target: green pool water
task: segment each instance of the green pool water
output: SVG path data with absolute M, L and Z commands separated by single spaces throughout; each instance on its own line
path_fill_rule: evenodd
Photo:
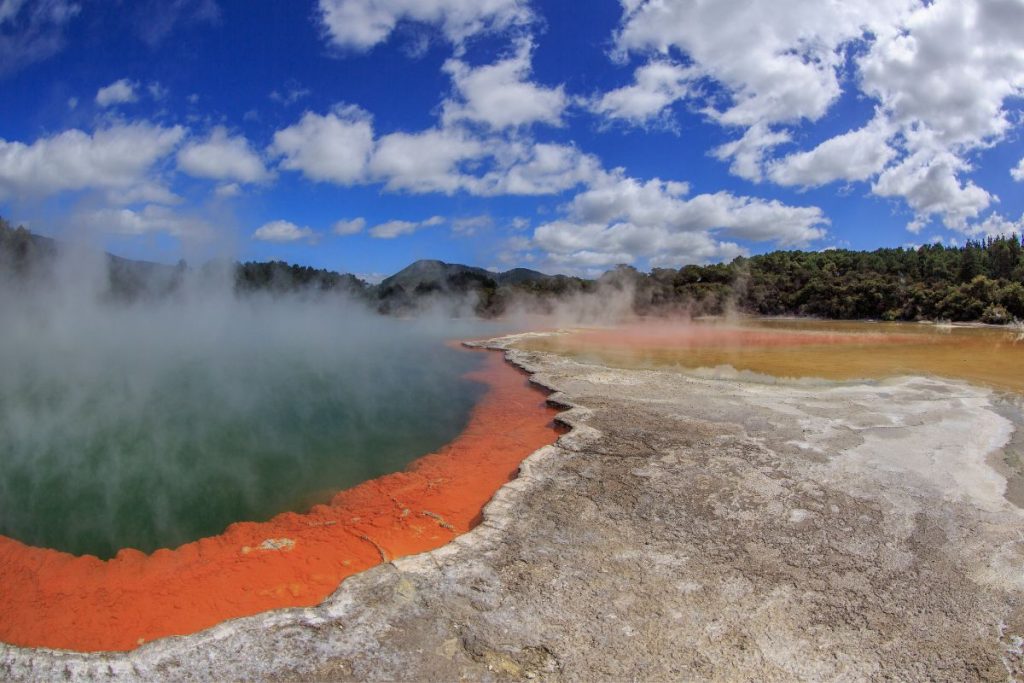
M 341 489 L 401 468 L 417 457 L 437 449 L 458 434 L 484 388 L 462 376 L 482 360 L 479 355 L 446 347 L 443 340 L 470 331 L 441 325 L 344 315 L 319 306 L 306 309 L 233 311 L 223 319 L 192 319 L 192 313 L 121 311 L 97 321 L 20 320 L 0 332 L 0 533 L 33 545 L 108 558 L 125 546 L 148 552 L 220 533 L 233 521 L 263 521 L 284 510 L 304 510 Z

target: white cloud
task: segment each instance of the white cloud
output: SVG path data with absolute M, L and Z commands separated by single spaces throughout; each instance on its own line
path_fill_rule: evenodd
M 281 168 L 300 171 L 308 178 L 315 181 L 327 181 L 345 185 L 363 181 L 373 146 L 374 135 L 371 119 L 366 112 L 356 106 L 338 106 L 330 113 L 322 115 L 306 112 L 297 124 L 276 132 L 270 150 L 273 155 L 283 157 Z
M 655 59 L 637 69 L 634 74 L 634 83 L 604 94 L 590 103 L 591 110 L 610 119 L 624 119 L 634 124 L 641 125 L 660 115 L 673 103 L 685 97 L 689 90 L 691 82 L 697 75 L 696 70 L 661 59 Z
M 712 155 L 723 161 L 731 160 L 730 172 L 740 177 L 759 183 L 763 178 L 762 166 L 766 155 L 774 148 L 791 140 L 790 132 L 773 130 L 764 124 L 756 124 L 748 128 L 742 137 L 722 145 L 712 150 Z
M 156 233 L 165 233 L 176 237 L 201 238 L 209 237 L 213 231 L 212 225 L 200 218 L 179 214 L 164 206 L 148 205 L 139 210 L 124 208 L 105 208 L 90 212 L 80 217 L 84 225 L 98 232 L 131 235 L 142 235 Z
M 14 18 L 25 4 L 26 0 L 0 0 L 0 24 L 8 21 Z
M 215 195 L 221 198 L 232 198 L 240 195 L 242 190 L 238 183 L 221 183 L 215 189 Z
M 745 251 L 735 242 L 719 239 L 718 235 L 758 242 L 770 242 L 780 246 L 804 246 L 825 236 L 828 220 L 818 207 L 790 207 L 777 201 L 737 196 L 724 192 L 687 197 L 688 184 L 654 179 L 645 182 L 617 174 L 605 175 L 591 188 L 578 194 L 569 205 L 567 217 L 539 226 L 534 233 L 534 243 L 546 252 L 552 262 L 577 268 L 593 268 L 645 260 L 655 266 L 731 259 Z
M 474 68 L 457 59 L 448 60 L 443 68 L 452 78 L 459 100 L 446 100 L 443 105 L 442 121 L 446 127 L 456 121 L 467 121 L 483 123 L 495 130 L 538 123 L 560 126 L 562 114 L 568 103 L 563 87 L 545 88 L 529 82 L 533 44 L 530 39 L 520 39 L 513 56 L 495 63 Z
M 1011 177 L 1015 180 L 1019 182 L 1024 182 L 1024 158 L 1022 158 L 1018 165 L 1010 171 Z
M 998 213 L 992 213 L 981 222 L 970 225 L 964 232 L 972 237 L 985 237 L 1008 236 L 1015 234 L 1019 236 L 1024 234 L 1024 214 L 1016 221 L 1011 220 Z
M 886 141 L 893 132 L 880 118 L 870 125 L 826 140 L 810 151 L 792 154 L 768 164 L 767 174 L 772 181 L 781 185 L 809 187 L 816 187 L 840 180 L 863 181 L 878 175 L 898 154 Z
M 434 216 L 423 221 L 416 222 L 401 220 L 394 220 L 379 224 L 373 227 L 369 231 L 372 237 L 380 239 L 392 239 L 402 235 L 411 234 L 420 229 L 426 227 L 433 227 L 444 223 L 445 219 L 440 216 Z
M 217 24 L 221 18 L 221 10 L 216 0 L 135 0 L 130 7 L 121 11 L 128 15 L 138 38 L 152 48 L 158 48 L 179 26 L 212 25 Z
M 127 79 L 120 79 L 98 90 L 95 99 L 97 105 L 104 108 L 118 104 L 135 102 L 137 98 L 135 90 L 138 84 Z
M 115 187 L 108 188 L 104 194 L 109 204 L 119 206 L 146 203 L 169 205 L 179 204 L 183 202 L 182 198 L 174 193 L 165 185 L 161 182 L 156 180 L 143 180 L 124 188 Z
M 116 125 L 90 134 L 75 129 L 62 132 L 52 137 L 39 139 L 30 145 L 15 141 L 0 140 L 0 197 L 30 197 L 87 189 L 127 189 L 146 181 L 146 177 L 156 163 L 170 153 L 183 138 L 185 131 L 181 126 L 166 128 L 146 123 Z
M 417 222 L 398 220 L 392 220 L 376 225 L 370 229 L 370 233 L 373 237 L 381 239 L 391 239 L 401 235 L 412 234 L 421 225 Z
M 214 128 L 205 140 L 193 142 L 185 146 L 177 155 L 178 166 L 184 172 L 196 177 L 225 181 L 236 181 L 242 183 L 253 183 L 268 180 L 271 176 L 259 155 L 254 151 L 244 136 L 230 136 L 224 127 L 219 126 Z
M 527 22 L 531 17 L 525 0 L 319 0 L 319 18 L 327 36 L 334 45 L 342 48 L 364 51 L 386 40 L 400 21 L 414 21 L 438 26 L 449 41 L 458 46 L 468 37 L 484 31 L 499 30 Z
M 312 91 L 300 85 L 298 82 L 290 81 L 286 86 L 283 91 L 273 90 L 269 95 L 270 99 L 285 106 L 289 106 L 310 95 Z
M 546 260 L 560 268 L 576 272 L 607 268 L 620 263 L 633 263 L 645 258 L 652 267 L 681 266 L 688 263 L 706 263 L 729 260 L 747 252 L 735 243 L 718 241 L 705 232 L 679 233 L 663 228 L 622 223 L 608 225 L 556 221 L 539 226 L 534 233 L 534 243 L 546 252 Z
M 941 215 L 944 225 L 953 229 L 965 229 L 969 221 L 979 216 L 995 199 L 991 194 L 971 181 L 963 182 L 957 176 L 958 172 L 969 170 L 969 166 L 954 154 L 947 152 L 933 152 L 924 148 L 884 171 L 873 185 L 872 190 L 875 194 L 884 197 L 902 197 L 915 212 L 915 218 L 908 226 L 909 231 L 918 233 L 934 215 Z
M 452 233 L 461 236 L 471 236 L 477 234 L 479 231 L 489 229 L 493 224 L 493 218 L 488 214 L 483 214 L 479 215 L 460 218 L 452 221 Z
M 0 77 L 7 76 L 31 64 L 47 59 L 64 48 L 66 27 L 81 12 L 80 4 L 66 0 L 1 0 L 0 5 Z
M 612 176 L 597 186 L 577 195 L 570 204 L 570 213 L 584 222 L 610 224 L 621 220 L 641 227 L 664 228 L 677 232 L 692 232 L 719 230 L 734 237 L 756 241 L 771 241 L 781 246 L 803 246 L 826 235 L 824 227 L 828 222 L 818 207 L 791 207 L 777 201 L 740 197 L 724 192 L 686 197 L 688 186 L 684 183 L 662 181 L 656 178 L 645 182 L 632 178 Z
M 366 223 L 365 218 L 359 217 L 351 220 L 340 220 L 336 222 L 332 228 L 332 232 L 336 235 L 345 236 L 357 234 L 364 230 Z
M 156 101 L 160 101 L 166 98 L 169 93 L 169 89 L 158 81 L 152 81 L 147 86 L 147 90 L 151 98 Z
M 842 2 L 807 2 L 803 0 L 776 0 L 753 2 L 746 0 L 718 0 L 709 3 L 692 0 L 623 0 L 624 18 L 615 40 L 620 51 L 669 53 L 673 48 L 682 51 L 694 61 L 694 70 L 726 87 L 732 96 L 725 108 L 714 108 L 711 113 L 724 124 L 744 126 L 819 119 L 839 96 L 841 70 L 845 59 L 842 47 L 869 31 L 884 36 L 895 30 L 894 23 L 916 4 L 916 0 L 846 0 Z
M 868 53 L 859 60 L 862 88 L 867 94 L 878 99 L 891 120 L 905 126 L 924 126 L 932 132 L 935 142 L 947 149 L 960 145 L 975 146 L 1003 135 L 1010 125 L 1004 103 L 1007 98 L 1024 93 L 1024 4 L 1010 0 L 938 0 L 914 12 L 903 26 L 904 30 L 875 41 Z
M 492 144 L 491 149 L 498 154 L 497 167 L 486 174 L 475 184 L 475 194 L 488 195 L 542 195 L 555 194 L 574 187 L 592 182 L 602 174 L 601 163 L 595 156 L 583 153 L 571 145 L 531 142 Z
M 461 189 L 466 189 L 466 178 L 460 169 L 463 162 L 484 158 L 488 153 L 487 147 L 480 141 L 457 129 L 430 129 L 417 133 L 394 133 L 381 137 L 369 166 L 372 176 L 383 181 L 388 190 L 403 190 L 420 193 L 429 192 L 453 193 Z
M 252 235 L 254 240 L 282 243 L 304 241 L 312 243 L 318 238 L 316 234 L 310 227 L 300 227 L 293 223 L 283 220 L 276 220 L 267 223 L 258 228 Z
M 965 177 L 972 153 L 1001 142 L 1019 121 L 1012 116 L 1006 102 L 1024 96 L 1024 4 L 1016 0 L 853 0 L 830 2 L 722 0 L 711 4 L 687 0 L 621 0 L 625 11 L 615 46 L 623 53 L 684 53 L 698 76 L 712 80 L 725 90 L 724 98 L 713 88 L 698 109 L 720 125 L 745 128 L 742 137 L 714 150 L 715 157 L 730 162 L 732 173 L 755 182 L 767 178 L 782 185 L 813 187 L 836 181 L 873 181 L 872 190 L 880 196 L 904 199 L 916 215 L 908 227 L 918 229 L 936 215 L 949 227 L 964 231 L 997 198 Z M 793 140 L 787 126 L 820 120 L 849 85 L 877 103 L 875 118 L 865 126 L 844 132 L 811 149 L 772 159 L 774 149 Z
M 934 216 L 939 216 L 947 227 L 963 230 L 998 198 L 961 175 L 972 170 L 966 155 L 1004 139 L 1012 124 L 1005 102 L 1010 98 L 1024 96 L 1024 34 L 1018 28 L 1024 24 L 1024 4 L 1005 0 L 939 0 L 919 8 L 905 23 L 903 31 L 878 40 L 859 61 L 863 91 L 879 101 L 884 114 L 892 124 L 901 128 L 906 156 L 882 173 L 872 189 L 880 196 L 902 196 L 916 213 L 908 228 L 917 231 Z
M 394 132 L 375 139 L 372 124 L 365 113 L 353 107 L 339 107 L 325 117 L 307 112 L 300 122 L 275 134 L 271 152 L 283 158 L 281 168 L 299 171 L 311 179 L 345 185 L 381 183 L 390 191 L 451 194 L 462 192 L 480 196 L 554 194 L 590 181 L 601 173 L 600 163 L 595 157 L 581 153 L 572 145 L 537 143 L 527 137 L 486 135 L 457 126 L 431 128 L 416 132 Z

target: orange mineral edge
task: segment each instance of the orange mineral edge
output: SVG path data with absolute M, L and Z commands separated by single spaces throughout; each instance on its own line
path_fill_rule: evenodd
M 466 376 L 487 385 L 486 394 L 472 410 L 467 427 L 456 439 L 437 452 L 415 460 L 405 471 L 380 477 L 336 494 L 328 505 L 317 505 L 306 514 L 283 513 L 264 523 L 243 522 L 230 525 L 222 534 L 147 555 L 127 548 L 108 561 L 30 546 L 0 535 L 0 641 L 19 646 L 94 651 L 127 651 L 156 638 L 193 633 L 224 621 L 277 608 L 319 605 L 345 578 L 388 560 L 438 548 L 479 523 L 482 509 L 498 489 L 516 475 L 520 463 L 531 453 L 558 438 L 552 419 L 556 411 L 546 405 L 538 389 L 529 385 L 525 375 L 494 352 L 488 353 L 482 367 Z

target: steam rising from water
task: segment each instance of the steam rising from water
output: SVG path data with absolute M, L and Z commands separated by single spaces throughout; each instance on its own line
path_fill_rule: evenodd
M 473 325 L 425 316 L 414 321 L 376 316 L 357 303 L 338 298 L 234 296 L 226 285 L 190 281 L 174 299 L 128 304 L 104 301 L 94 278 L 66 275 L 53 287 L 22 287 L 0 282 L 0 532 L 31 544 L 108 557 L 124 546 L 150 551 L 218 533 L 233 521 L 265 519 L 281 511 L 306 507 L 320 495 L 402 467 L 412 459 L 439 447 L 459 432 L 482 388 L 460 377 L 479 359 L 444 346 L 443 339 L 474 334 Z

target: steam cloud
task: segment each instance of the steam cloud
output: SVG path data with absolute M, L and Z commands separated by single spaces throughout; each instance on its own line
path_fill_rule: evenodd
M 401 467 L 413 458 L 435 449 L 458 434 L 482 387 L 461 377 L 479 358 L 444 346 L 444 339 L 481 335 L 480 323 L 427 315 L 402 320 L 376 315 L 361 304 L 338 297 L 234 295 L 228 278 L 189 276 L 174 296 L 126 304 L 104 297 L 105 260 L 102 254 L 66 253 L 44 283 L 11 278 L 0 285 L 0 532 L 28 543 L 108 557 L 124 546 L 150 551 L 219 532 L 232 521 L 264 519 L 282 510 L 306 507 L 325 489 L 334 490 Z

